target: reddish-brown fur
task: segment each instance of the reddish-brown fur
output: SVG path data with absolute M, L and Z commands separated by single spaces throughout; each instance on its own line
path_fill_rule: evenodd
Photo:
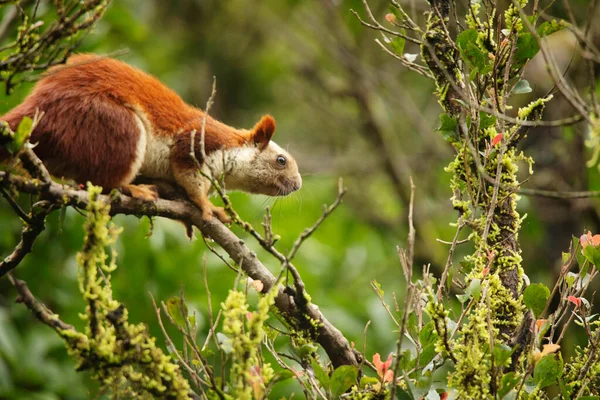
M 13 131 L 24 116 L 33 117 L 37 108 L 45 114 L 29 140 L 38 145 L 33 149 L 54 175 L 68 177 L 80 182 L 90 181 L 106 188 L 125 186 L 135 157 L 139 134 L 135 110 L 141 111 L 151 126 L 153 135 L 176 137 L 176 143 L 172 153 L 172 162 L 183 167 L 192 161 L 189 156 L 190 142 L 190 132 L 195 129 L 200 132 L 204 112 L 187 104 L 174 92 L 150 75 L 117 60 L 89 55 L 78 55 L 70 58 L 67 65 L 53 68 L 37 84 L 33 91 L 23 102 L 0 119 L 8 122 Z M 251 133 L 230 127 L 208 116 L 205 131 L 205 153 L 209 154 L 218 149 L 240 146 L 250 139 L 258 143 L 268 143 L 275 127 L 272 117 L 264 117 Z M 199 157 L 199 132 L 196 136 L 196 152 Z

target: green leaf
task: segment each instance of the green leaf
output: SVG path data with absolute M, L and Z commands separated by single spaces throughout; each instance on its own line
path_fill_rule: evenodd
M 311 343 L 306 343 L 296 350 L 298 355 L 300 359 L 304 359 L 309 357 L 313 355 L 317 352 L 318 348 L 314 345 Z
M 560 390 L 563 397 L 563 399 L 570 399 L 571 397 L 571 393 L 573 389 L 571 386 L 565 384 L 563 380 L 559 377 L 558 379 L 559 385 Z
M 412 369 L 415 365 L 416 361 L 416 359 L 412 359 L 412 355 L 411 351 L 408 349 L 401 354 L 401 357 L 399 361 L 400 363 L 400 368 L 403 370 L 408 370 Z
M 584 265 L 586 259 L 581 250 L 581 248 L 580 239 L 574 236 L 572 238 L 572 248 L 575 253 L 575 254 L 579 268 L 582 269 Z
M 363 376 L 360 381 L 360 388 L 364 388 L 368 385 L 373 385 L 379 382 L 379 379 L 375 377 L 365 376 Z
M 433 321 L 429 321 L 426 325 L 425 324 L 419 334 L 419 341 L 422 347 L 422 351 L 419 356 L 419 366 L 423 367 L 429 364 L 432 359 L 434 358 L 437 353 L 435 347 L 439 337 L 435 329 Z
M 185 319 L 188 315 L 188 310 L 187 306 L 183 302 L 181 297 L 177 296 L 173 296 L 167 300 L 167 309 L 169 314 L 176 324 L 181 327 L 185 327 Z
M 519 383 L 520 379 L 515 372 L 507 372 L 502 378 L 500 388 L 498 391 L 498 398 L 502 399 Z
M 436 344 L 438 337 L 433 321 L 429 321 L 426 325 L 425 324 L 419 333 L 419 341 L 423 348 L 424 347 L 431 344 Z
M 426 396 L 430 391 L 432 384 L 433 378 L 431 374 L 421 375 L 417 380 L 414 394 L 416 398 L 420 399 Z
M 406 41 L 404 38 L 400 37 L 395 37 L 390 43 L 391 46 L 396 53 L 400 56 L 402 56 L 404 52 L 404 49 Z
M 433 359 L 437 353 L 435 348 L 435 344 L 431 344 L 424 347 L 423 347 L 422 351 L 419 356 L 419 361 L 418 365 L 421 367 L 424 367 L 428 365 Z
M 338 398 L 355 384 L 358 376 L 358 371 L 356 367 L 351 365 L 342 365 L 336 369 L 333 373 L 331 377 L 331 390 L 333 398 Z
M 200 351 L 200 352 L 203 357 L 208 358 L 213 356 L 214 355 L 214 351 L 212 349 L 206 348 Z
M 276 378 L 278 383 L 279 382 L 284 381 L 294 377 L 294 373 L 288 370 L 282 370 L 281 372 L 277 373 Z
M 33 123 L 32 119 L 28 117 L 24 117 L 19 124 L 12 141 L 8 143 L 6 147 L 8 151 L 12 154 L 17 153 L 21 149 L 27 138 L 30 134 L 33 127 Z
M 532 58 L 536 55 L 539 50 L 539 45 L 535 37 L 530 33 L 523 33 L 518 36 L 516 48 L 514 55 L 515 64 L 519 66 L 523 65 L 526 61 Z
M 554 20 L 550 21 L 546 21 L 541 24 L 537 29 L 537 33 L 540 37 L 544 37 L 551 34 L 561 30 L 565 28 L 566 24 L 561 21 Z
M 480 129 L 485 129 L 492 126 L 496 123 L 496 116 L 491 115 L 481 111 L 480 116 Z
M 442 389 L 447 390 L 448 376 L 455 372 L 455 366 L 451 359 L 446 359 L 443 364 L 438 367 L 433 371 L 432 378 L 433 387 L 436 389 Z
M 379 296 L 383 297 L 384 293 L 383 289 L 382 289 L 380 284 L 378 281 L 374 280 L 370 282 L 372 283 L 372 285 L 376 290 L 379 295 Z
M 456 40 L 459 50 L 463 59 L 467 61 L 475 70 L 474 72 L 478 72 L 485 73 L 491 66 L 491 61 L 487 54 L 477 45 L 478 33 L 475 29 L 468 29 L 460 33 Z
M 543 388 L 548 386 L 556 382 L 558 378 L 562 376 L 563 368 L 563 362 L 561 357 L 556 358 L 554 354 L 550 354 L 542 358 L 535 366 L 533 377 L 538 387 Z
M 465 260 L 459 262 L 459 263 L 463 270 L 462 272 L 465 274 L 467 274 L 471 272 L 475 266 L 475 264 L 471 261 L 463 261 Z
M 444 139 L 450 142 L 455 142 L 459 139 L 457 131 L 457 120 L 444 113 L 445 114 L 440 114 L 440 118 L 441 124 L 436 130 L 442 133 Z
M 532 92 L 532 89 L 528 81 L 523 79 L 518 82 L 513 89 L 513 94 L 523 94 Z
M 568 272 L 566 276 L 565 275 L 565 280 L 569 288 L 572 287 L 578 275 L 572 272 Z
M 600 248 L 597 248 L 591 245 L 587 245 L 583 250 L 584 256 L 589 262 L 597 267 L 597 268 L 600 267 Z M 584 272 L 584 268 L 582 268 L 581 271 L 582 279 L 585 275 Z M 587 269 L 585 269 L 585 273 L 587 273 Z
M 526 306 L 533 311 L 534 315 L 538 318 L 545 308 L 549 297 L 550 297 L 550 291 L 547 287 L 542 284 L 530 284 L 525 290 L 523 295 L 523 299 Z
M 323 388 L 328 389 L 329 389 L 330 384 L 329 377 L 318 361 L 314 358 L 311 363 L 316 378 Z
M 398 387 L 396 389 L 396 399 L 401 400 L 413 400 L 413 398 L 409 393 Z
M 480 279 L 476 278 L 471 281 L 464 294 L 460 295 L 457 295 L 457 297 L 461 303 L 465 303 L 467 301 L 472 298 L 476 301 L 479 299 L 481 291 L 481 283 Z
M 505 344 L 499 343 L 494 346 L 494 361 L 497 366 L 504 366 L 505 364 L 510 358 L 512 354 L 513 350 L 511 347 Z

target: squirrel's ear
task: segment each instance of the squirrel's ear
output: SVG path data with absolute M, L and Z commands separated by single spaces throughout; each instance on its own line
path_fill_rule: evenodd
M 250 139 L 254 144 L 258 146 L 260 150 L 264 150 L 267 146 L 273 135 L 275 130 L 275 120 L 269 115 L 264 115 L 261 119 L 253 128 L 250 134 Z

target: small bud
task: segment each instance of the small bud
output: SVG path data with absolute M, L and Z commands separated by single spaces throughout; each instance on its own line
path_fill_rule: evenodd
M 391 23 L 395 23 L 397 19 L 396 16 L 390 13 L 387 13 L 385 17 L 387 21 Z
M 537 319 L 535 323 L 537 331 L 538 333 L 540 330 L 543 326 L 548 320 L 546 319 Z
M 488 53 L 488 57 L 492 60 L 494 61 L 495 59 L 495 55 L 491 53 Z
M 260 280 L 253 280 L 251 283 L 255 290 L 259 293 L 260 293 L 263 291 L 264 287 L 264 285 L 262 281 Z

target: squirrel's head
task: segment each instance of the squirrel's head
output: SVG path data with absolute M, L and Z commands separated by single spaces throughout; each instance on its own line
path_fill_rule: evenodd
M 245 135 L 245 143 L 234 158 L 235 165 L 229 169 L 230 173 L 225 175 L 225 180 L 228 188 L 240 190 L 247 192 L 272 196 L 285 196 L 301 188 L 302 182 L 295 159 L 285 150 L 271 140 L 275 130 L 275 120 L 267 114 L 249 131 Z

